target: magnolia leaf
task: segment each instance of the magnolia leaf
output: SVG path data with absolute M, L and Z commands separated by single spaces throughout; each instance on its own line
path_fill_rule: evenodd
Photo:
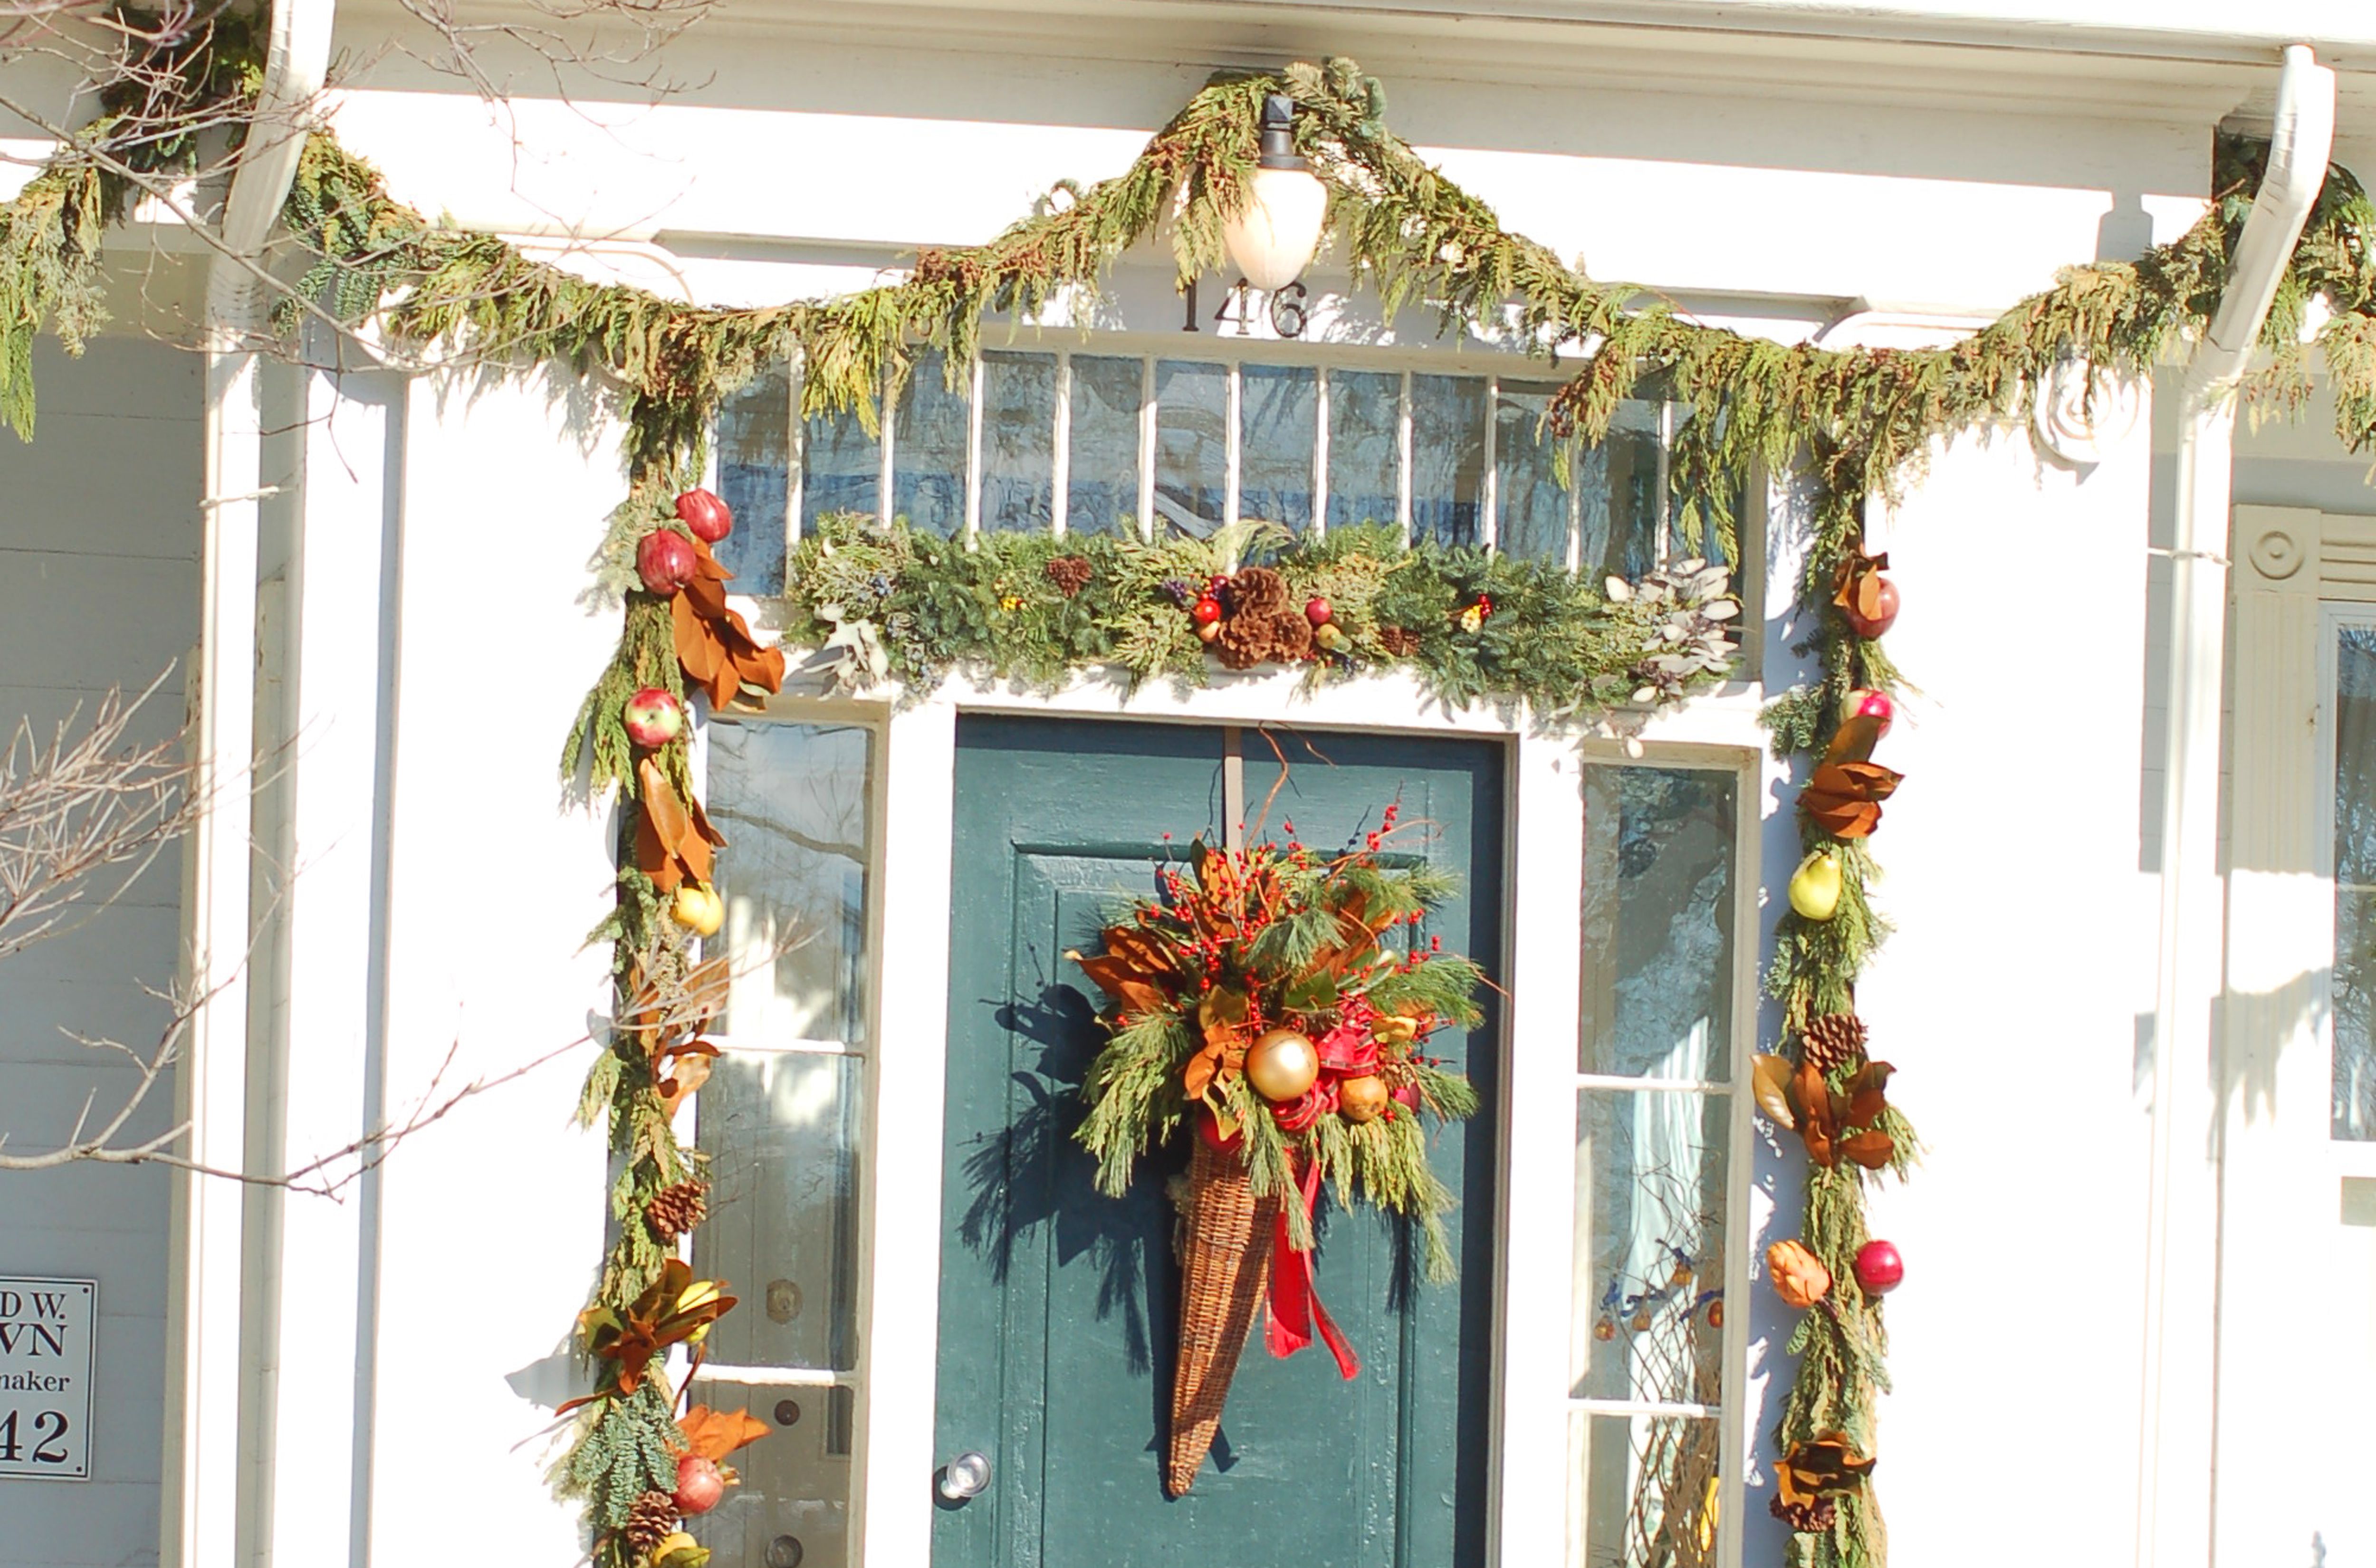
M 1214 1029 L 1242 1026 L 1249 1015 L 1249 999 L 1243 991 L 1229 987 L 1219 987 L 1206 995 L 1198 1004 L 1199 1022 L 1209 1036 Z
M 1870 762 L 1826 763 L 1815 768 L 1800 798 L 1800 805 L 1812 822 L 1835 837 L 1844 839 L 1868 836 L 1878 826 L 1882 814 L 1879 803 L 1892 795 L 1904 776 Z
M 1869 761 L 1881 737 L 1883 727 L 1883 719 L 1871 715 L 1859 715 L 1845 720 L 1836 731 L 1824 759 L 1826 764 L 1861 763 Z
M 1280 1005 L 1288 1011 L 1304 1013 L 1321 1012 L 1337 1004 L 1340 989 L 1335 975 L 1316 968 L 1291 981 L 1281 992 Z
M 1786 1130 L 1795 1129 L 1798 1121 L 1789 1105 L 1788 1086 L 1794 1070 L 1791 1063 L 1782 1055 L 1766 1053 L 1752 1058 L 1752 1098 L 1759 1111 L 1778 1126 Z
M 723 1412 L 697 1404 L 677 1420 L 685 1441 L 685 1452 L 714 1461 L 721 1460 L 739 1448 L 767 1435 L 772 1429 L 745 1411 Z
M 1874 1129 L 1851 1134 L 1838 1141 L 1837 1153 L 1864 1169 L 1880 1170 L 1891 1164 L 1895 1153 L 1894 1140 L 1886 1134 Z

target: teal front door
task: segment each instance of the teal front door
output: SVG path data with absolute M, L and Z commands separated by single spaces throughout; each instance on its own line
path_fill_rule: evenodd
M 959 1503 L 935 1496 L 934 1568 L 1473 1568 L 1483 1562 L 1495 1195 L 1496 1023 L 1435 1042 L 1477 1082 L 1486 1110 L 1468 1123 L 1438 1131 L 1433 1161 L 1462 1203 L 1452 1220 L 1459 1282 L 1423 1286 L 1404 1228 L 1370 1212 L 1322 1207 L 1317 1288 L 1360 1356 L 1360 1376 L 1346 1383 L 1320 1348 L 1277 1360 L 1254 1334 L 1237 1374 L 1212 1455 L 1189 1494 L 1168 1500 L 1160 1481 L 1179 1285 L 1166 1181 L 1185 1169 L 1184 1148 L 1158 1154 L 1123 1200 L 1097 1194 L 1087 1156 L 1074 1141 L 1083 1074 L 1100 1041 L 1087 981 L 1063 954 L 1095 950 L 1102 917 L 1118 899 L 1151 894 L 1156 863 L 1223 827 L 1228 732 L 1208 727 L 968 717 L 958 732 L 936 1431 L 942 1462 L 975 1452 L 990 1460 L 988 1485 Z M 1420 932 L 1501 970 L 1502 749 L 1489 742 L 1279 734 L 1289 776 L 1270 813 L 1306 843 L 1332 846 L 1375 826 L 1386 802 L 1434 826 L 1423 853 L 1465 873 L 1464 888 Z M 1281 767 L 1261 734 L 1244 732 L 1243 799 L 1258 813 Z

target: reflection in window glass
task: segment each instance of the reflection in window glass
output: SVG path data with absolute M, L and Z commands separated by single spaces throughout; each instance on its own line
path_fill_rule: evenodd
M 1071 358 L 1066 531 L 1136 533 L 1139 513 L 1140 415 L 1143 387 L 1142 362 L 1129 358 L 1075 355 Z
M 2340 629 L 2337 652 L 2334 851 L 2335 895 L 2335 949 L 2333 971 L 2333 1137 L 2357 1141 L 2376 1140 L 2376 627 L 2346 626 Z
M 1452 545 L 1481 545 L 1486 382 L 1480 377 L 1415 374 L 1412 378 L 1412 537 Z
M 1313 483 L 1316 442 L 1316 374 L 1307 367 L 1247 364 L 1241 371 L 1241 517 L 1278 522 L 1300 535 L 1309 528 L 1313 517 Z
M 1227 368 L 1220 365 L 1160 360 L 1156 366 L 1157 432 L 1154 503 L 1158 530 L 1170 529 L 1199 538 L 1210 534 L 1223 521 L 1227 476 Z
M 865 1044 L 863 999 L 871 732 L 852 727 L 719 722 L 708 729 L 710 812 L 730 842 L 718 855 L 718 887 L 728 908 L 724 939 L 733 962 L 724 1028 L 745 1045 L 776 1047 L 800 1040 L 830 1040 L 856 1049 Z
M 809 417 L 803 423 L 802 464 L 802 512 L 804 527 L 816 519 L 838 513 L 860 513 L 871 518 L 879 515 L 881 493 L 881 454 L 878 441 L 861 423 L 855 409 Z
M 768 1428 L 767 1435 L 734 1455 L 731 1462 L 742 1479 L 710 1513 L 685 1520 L 685 1527 L 713 1551 L 717 1568 L 766 1568 L 788 1563 L 802 1568 L 845 1568 L 852 1561 L 849 1515 L 853 1391 L 845 1386 L 768 1385 L 695 1380 L 691 1399 L 723 1413 L 744 1412 Z M 726 1322 L 751 1310 L 747 1298 Z
M 1557 383 L 1517 383 L 1499 382 L 1495 431 L 1495 462 L 1500 516 L 1496 547 L 1501 553 L 1563 565 L 1567 562 L 1570 528 L 1570 492 L 1558 481 L 1555 467 L 1556 445 L 1542 424 Z
M 1721 1444 L 1719 1423 L 1713 1419 L 1574 1412 L 1569 1417 L 1571 1494 L 1565 1558 L 1567 1568 L 1707 1568 L 1717 1562 L 1717 1502 Z
M 733 513 L 733 531 L 711 548 L 719 562 L 734 574 L 733 591 L 766 596 L 780 594 L 784 588 L 789 473 L 790 390 L 788 377 L 780 370 L 762 375 L 722 405 L 718 421 L 718 491 Z
M 953 390 L 946 382 L 945 355 L 937 349 L 920 353 L 898 397 L 894 434 L 894 515 L 917 527 L 949 538 L 962 531 L 964 526 L 969 416 L 965 384 Z
M 1399 414 L 1402 377 L 1397 374 L 1341 371 L 1330 372 L 1328 428 L 1329 436 L 1327 523 L 1331 528 L 1370 522 L 1394 526 L 1399 517 Z
M 981 528 L 993 530 L 1043 530 L 1051 526 L 1056 362 L 1051 355 L 988 351 L 983 357 L 982 472 Z
M 1664 499 L 1659 479 L 1659 403 L 1629 398 L 1620 403 L 1605 441 L 1580 453 L 1574 469 L 1581 503 L 1581 569 L 1590 581 L 1611 574 L 1634 579 L 1656 566 Z
M 1718 1303 L 1723 1281 L 1729 1096 L 1678 1089 L 1622 1091 L 1583 1089 L 1577 1120 L 1570 1376 L 1572 1397 L 1650 1403 L 1712 1405 L 1719 1402 L 1723 1336 Z
M 1586 860 L 1580 1070 L 1588 1073 L 1713 1082 L 1729 1081 L 1738 782 L 1732 773 L 1645 766 L 1592 766 L 1586 769 Z

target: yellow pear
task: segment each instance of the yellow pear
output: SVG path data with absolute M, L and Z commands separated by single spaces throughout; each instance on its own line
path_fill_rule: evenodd
M 1843 886 L 1842 871 L 1833 851 L 1825 848 L 1807 854 L 1790 879 L 1788 890 L 1789 901 L 1794 910 L 1806 920 L 1819 922 L 1830 921 L 1837 911 Z

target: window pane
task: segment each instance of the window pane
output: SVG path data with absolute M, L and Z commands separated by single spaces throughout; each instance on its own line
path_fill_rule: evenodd
M 744 1411 L 769 1427 L 768 1435 L 734 1454 L 731 1463 L 742 1479 L 710 1513 L 685 1521 L 685 1527 L 712 1550 L 715 1568 L 843 1568 L 851 1561 L 849 1535 L 851 1391 L 846 1388 L 765 1386 L 695 1380 L 692 1399 L 724 1413 Z M 750 1309 L 747 1301 L 730 1319 Z
M 779 370 L 762 375 L 720 408 L 718 434 L 718 486 L 733 515 L 733 530 L 712 549 L 719 562 L 735 574 L 734 591 L 763 596 L 779 595 L 784 588 L 789 474 L 790 386 L 787 375 Z
M 742 1305 L 719 1322 L 705 1341 L 708 1359 L 724 1365 L 850 1371 L 856 1365 L 857 1158 L 864 1060 L 857 1056 L 801 1051 L 742 1053 L 731 1050 L 719 1059 L 696 1099 L 699 1146 L 711 1157 L 708 1219 L 693 1232 L 695 1273 L 731 1281 Z
M 1066 531 L 1136 533 L 1139 515 L 1139 464 L 1143 366 L 1137 359 L 1075 355 L 1070 362 L 1071 375 Z
M 1591 1073 L 1720 1082 L 1730 1079 L 1735 858 L 1739 805 L 1736 776 L 1716 771 L 1594 765 L 1586 771 L 1586 847 L 1580 1071 Z
M 2332 1135 L 2339 1140 L 2376 1140 L 2376 627 L 2342 627 L 2338 650 L 2334 803 L 2335 952 L 2334 968 Z
M 1605 441 L 1579 454 L 1574 475 L 1581 493 L 1581 566 L 1591 581 L 1611 574 L 1632 579 L 1655 567 L 1664 500 L 1659 482 L 1659 403 L 1629 398 L 1620 404 Z
M 1052 355 L 995 352 L 984 354 L 982 446 L 983 464 L 981 527 L 986 529 L 1045 531 L 1052 526 L 1053 456 L 1056 362 Z
M 1373 522 L 1393 526 L 1399 518 L 1399 411 L 1402 378 L 1398 374 L 1331 371 L 1329 392 L 1329 444 L 1327 523 L 1332 527 Z
M 1541 423 L 1559 383 L 1500 383 L 1496 412 L 1495 457 L 1500 519 L 1496 546 L 1502 553 L 1562 564 L 1566 564 L 1570 527 L 1570 492 L 1557 481 L 1554 466 L 1556 445 Z
M 1316 374 L 1309 368 L 1249 364 L 1241 368 L 1241 517 L 1276 521 L 1300 534 L 1309 529 L 1313 514 L 1313 481 L 1317 431 Z
M 1198 538 L 1210 534 L 1223 521 L 1227 452 L 1227 370 L 1225 366 L 1165 361 L 1156 366 L 1157 429 L 1155 505 L 1158 531 L 1168 527 Z
M 721 722 L 708 729 L 709 809 L 730 842 L 718 855 L 718 885 L 727 906 L 726 950 L 733 959 L 724 1031 L 751 1047 L 825 1039 L 861 1048 L 865 1040 L 863 977 L 867 908 L 867 840 L 872 735 L 860 728 Z
M 894 514 L 918 528 L 947 537 L 963 531 L 969 416 L 964 381 L 955 391 L 947 385 L 945 354 L 936 349 L 920 354 L 899 393 L 894 433 Z
M 1721 1440 L 1719 1424 L 1713 1420 L 1598 1414 L 1577 1410 L 1570 1415 L 1570 1474 L 1573 1478 L 1565 1560 L 1569 1568 L 1705 1568 L 1717 1562 L 1717 1501 Z
M 880 515 L 880 443 L 863 430 L 855 409 L 807 418 L 803 422 L 802 493 L 802 513 L 804 529 L 816 519 L 838 513 L 860 513 L 870 518 Z
M 1723 1337 L 1721 1306 L 1730 1096 L 1683 1090 L 1610 1091 L 1582 1090 L 1577 1120 L 1570 1384 L 1574 1396 L 1669 1404 L 1719 1404 Z
M 1415 374 L 1412 378 L 1412 538 L 1431 538 L 1446 545 L 1475 545 L 1481 542 L 1481 511 L 1487 386 L 1483 378 Z

